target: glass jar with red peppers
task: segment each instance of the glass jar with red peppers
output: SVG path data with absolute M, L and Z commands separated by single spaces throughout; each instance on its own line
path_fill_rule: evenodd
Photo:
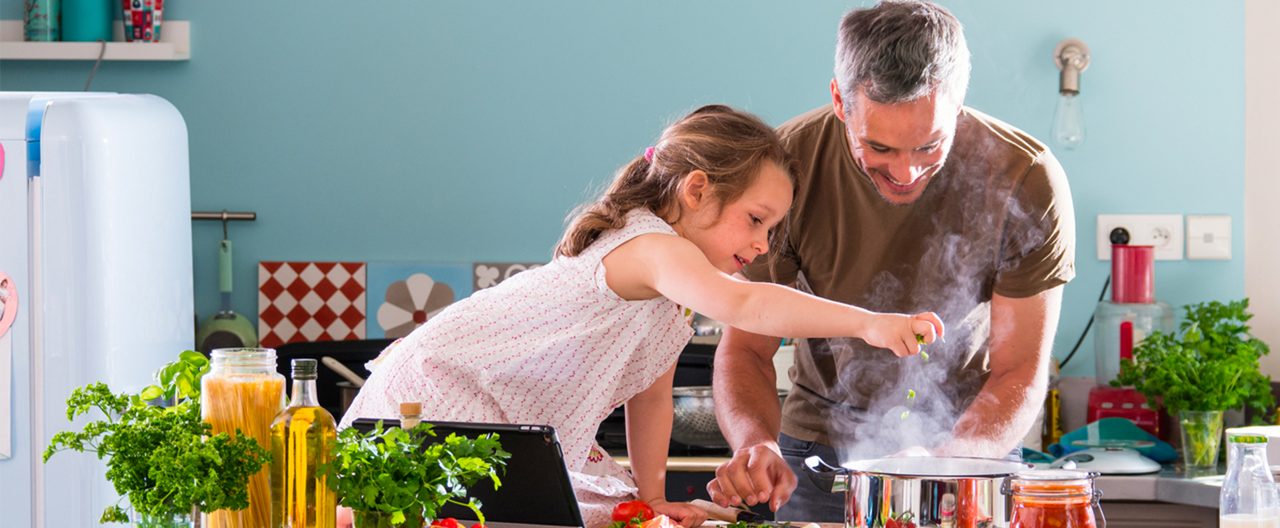
M 1073 470 L 1038 470 L 1018 473 L 1008 479 L 1004 487 L 1004 492 L 1012 497 L 1013 511 L 1009 528 L 1106 528 L 1099 501 L 1101 494 L 1094 485 L 1097 473 Z

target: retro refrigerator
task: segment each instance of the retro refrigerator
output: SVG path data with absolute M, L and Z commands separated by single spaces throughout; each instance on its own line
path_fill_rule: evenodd
M 100 93 L 0 93 L 0 365 L 0 506 L 5 526 L 52 528 L 96 526 L 103 509 L 119 499 L 103 476 L 106 465 L 91 454 L 64 452 L 42 464 L 41 455 L 53 433 L 73 426 L 66 418 L 65 400 L 74 388 L 101 380 L 116 392 L 135 391 L 150 383 L 153 371 L 193 345 L 192 260 L 187 132 L 182 116 L 170 103 L 156 96 Z

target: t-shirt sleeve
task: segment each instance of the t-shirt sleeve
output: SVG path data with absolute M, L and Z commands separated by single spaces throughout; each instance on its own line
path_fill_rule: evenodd
M 1075 220 L 1072 200 L 1064 169 L 1047 149 L 1029 169 L 1020 186 L 1014 191 L 1001 240 L 1001 252 L 994 288 L 995 294 L 1015 298 L 1026 298 L 1067 283 L 1075 277 Z

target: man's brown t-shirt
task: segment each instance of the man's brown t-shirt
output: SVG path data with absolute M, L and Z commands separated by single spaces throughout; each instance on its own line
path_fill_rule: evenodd
M 1028 297 L 1068 282 L 1074 275 L 1074 215 L 1064 170 L 1044 145 L 1014 127 L 969 108 L 962 109 L 951 154 L 917 201 L 896 206 L 883 199 L 852 158 L 844 125 L 827 106 L 799 116 L 778 129 L 796 165 L 796 195 L 793 209 L 777 230 L 779 248 L 771 269 L 762 258 L 746 270 L 747 277 L 789 284 L 822 297 L 882 312 L 937 312 L 946 324 L 946 342 L 928 346 L 929 362 L 920 357 L 899 359 L 887 350 L 871 348 L 859 339 L 811 339 L 798 342 L 793 378 L 794 388 L 784 407 L 782 430 L 790 436 L 836 445 L 875 443 L 868 456 L 892 452 L 904 445 L 926 445 L 948 433 L 955 420 L 976 395 L 986 376 L 991 294 L 1015 298 Z M 917 417 L 909 422 L 900 417 L 906 409 Z M 916 391 L 916 398 L 908 399 L 908 389 Z

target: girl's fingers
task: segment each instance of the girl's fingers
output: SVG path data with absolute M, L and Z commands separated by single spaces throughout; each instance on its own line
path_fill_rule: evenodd
M 901 357 L 908 357 L 918 352 L 919 348 L 912 336 L 911 341 L 904 340 L 900 340 L 894 348 L 893 351 L 896 356 Z
M 924 337 L 925 344 L 929 344 L 942 337 L 944 333 L 944 326 L 940 318 L 934 312 L 926 312 L 913 316 L 912 329 L 915 333 Z

